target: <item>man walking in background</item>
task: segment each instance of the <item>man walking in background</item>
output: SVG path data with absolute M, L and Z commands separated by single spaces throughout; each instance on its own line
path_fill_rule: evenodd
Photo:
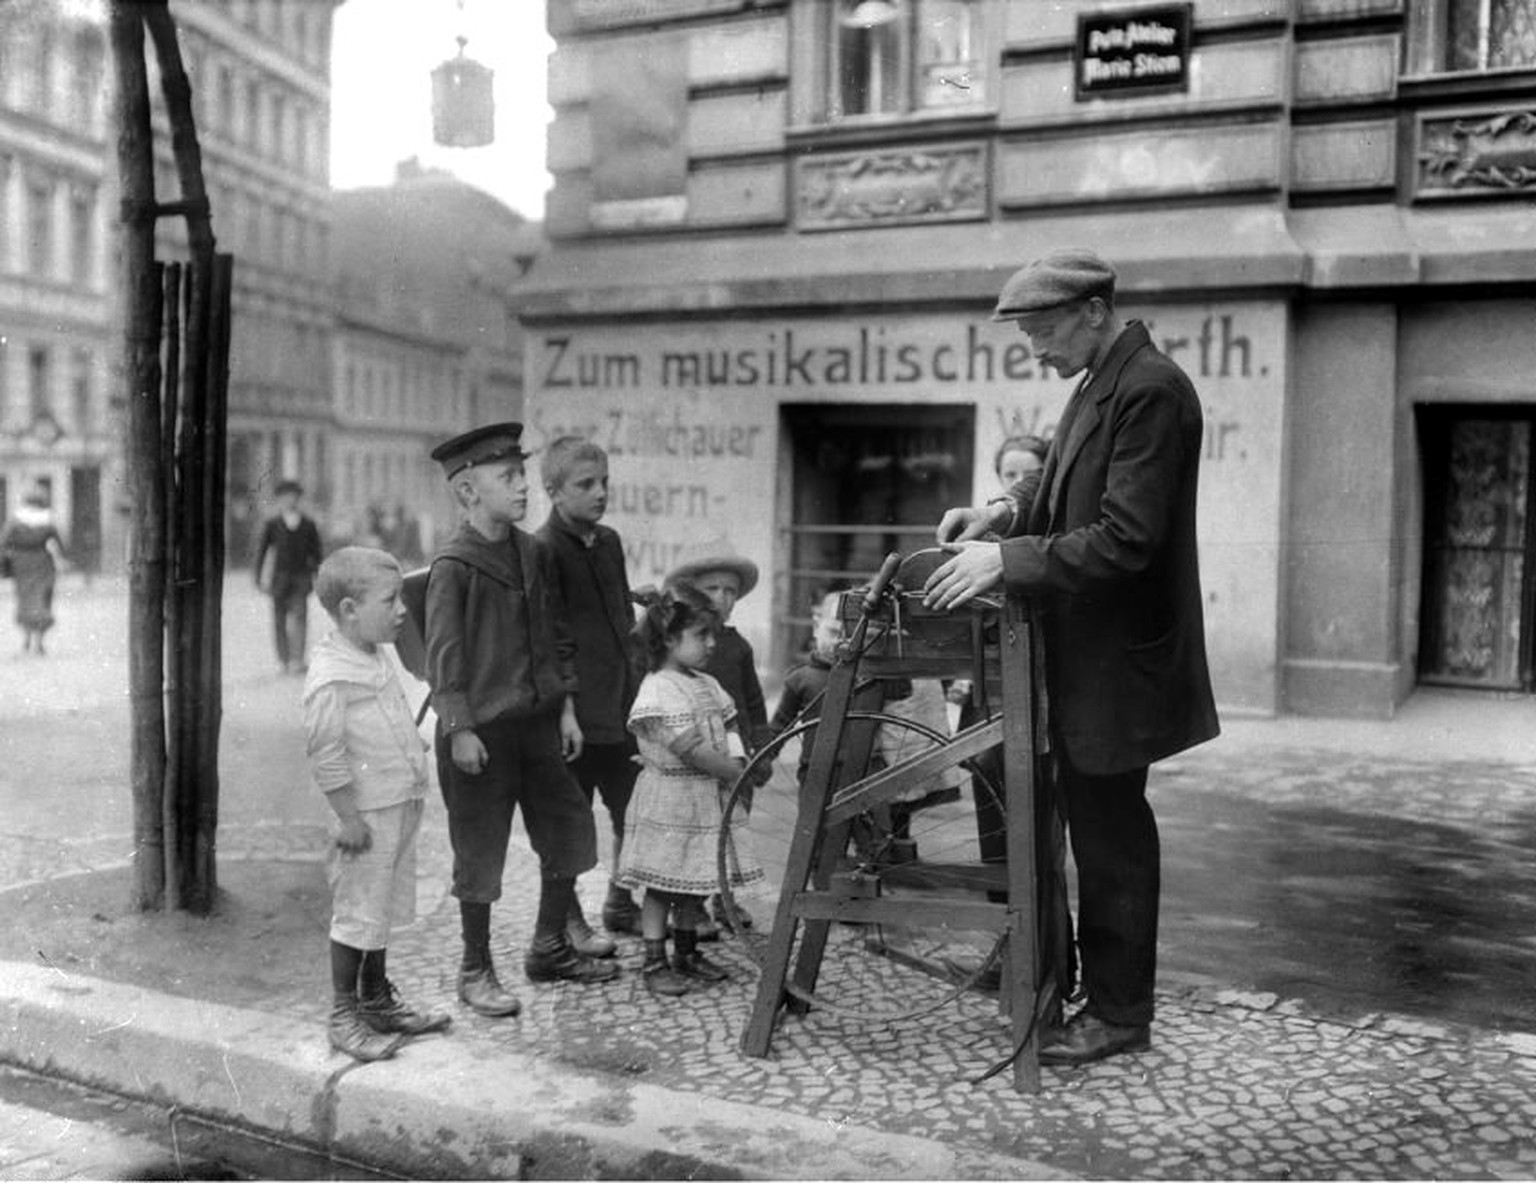
M 274 493 L 279 511 L 264 523 L 255 558 L 257 586 L 272 597 L 276 655 L 282 673 L 303 673 L 306 668 L 307 604 L 322 557 L 319 531 L 314 521 L 300 510 L 303 487 L 296 480 L 284 479 L 275 486 Z

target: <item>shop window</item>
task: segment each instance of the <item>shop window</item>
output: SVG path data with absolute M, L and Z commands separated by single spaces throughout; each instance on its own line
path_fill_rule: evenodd
M 1411 74 L 1471 73 L 1536 69 L 1536 0 L 1427 0 L 1411 9 L 1407 71 Z
M 828 592 L 846 590 L 873 577 L 888 552 L 908 553 L 932 545 L 934 528 L 946 508 L 971 502 L 976 411 L 973 406 L 816 404 L 785 404 L 782 409 L 783 437 L 788 444 L 791 479 L 782 511 L 786 517 L 788 598 L 776 620 L 774 656 L 781 670 L 801 659 L 810 636 L 810 609 Z
M 927 111 L 978 106 L 986 102 L 986 56 L 982 51 L 982 0 L 837 0 L 827 8 L 828 79 L 826 112 L 829 122 L 899 117 Z

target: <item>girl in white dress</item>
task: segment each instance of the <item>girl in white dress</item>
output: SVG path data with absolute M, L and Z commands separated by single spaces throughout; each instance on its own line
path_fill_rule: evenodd
M 698 950 L 697 932 L 705 898 L 717 889 L 717 848 L 723 798 L 745 765 L 744 748 L 736 726 L 733 700 L 715 679 L 702 671 L 713 650 L 720 619 L 707 598 L 688 586 L 652 598 L 635 630 L 644 646 L 650 671 L 640 686 L 628 720 L 629 729 L 637 738 L 642 766 L 626 818 L 626 835 L 616 881 L 625 888 L 645 890 L 641 920 L 645 951 L 643 978 L 651 994 L 676 996 L 688 992 L 691 982 L 720 982 L 730 975 Z M 673 955 L 669 962 L 666 949 L 668 911 L 673 913 Z M 761 877 L 760 869 L 746 867 L 741 876 L 743 883 Z

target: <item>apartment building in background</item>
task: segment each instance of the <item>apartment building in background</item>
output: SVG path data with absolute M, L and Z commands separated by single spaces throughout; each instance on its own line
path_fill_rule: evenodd
M 409 161 L 400 164 L 393 185 L 335 191 L 333 205 L 337 316 L 333 347 L 335 386 L 330 509 L 333 536 L 381 541 L 411 561 L 430 554 L 456 526 L 459 514 L 430 450 L 443 440 L 478 423 L 519 417 L 522 406 L 522 344 L 516 309 L 519 287 L 543 250 L 542 228 L 487 194 L 450 176 Z
M 998 290 L 1012 270 L 1057 246 L 1090 245 L 1118 266 L 1122 307 L 1189 371 L 1206 407 L 1199 529 L 1209 645 L 1218 698 L 1227 712 L 1387 716 L 1422 682 L 1522 693 L 1536 691 L 1536 449 L 1536 6 L 1528 0 L 1059 0 L 551 0 L 550 240 L 527 305 L 527 417 L 534 446 L 558 431 L 587 431 L 609 449 L 614 481 L 609 515 L 626 539 L 634 582 L 651 582 L 692 538 L 724 532 L 766 572 L 733 618 L 774 674 L 800 650 L 815 594 L 869 576 L 885 551 L 929 545 L 941 509 L 994 494 L 993 452 L 1009 434 L 1050 434 L 1071 387 L 1039 369 L 1014 327 L 987 321 Z
M 329 178 L 331 26 L 338 0 L 173 0 L 218 249 L 235 255 L 229 401 L 227 548 L 232 565 L 246 564 L 278 480 L 297 478 L 330 540 L 360 537 L 416 528 L 426 548 L 454 519 L 425 456 L 433 441 L 480 418 L 515 418 L 521 407 L 520 327 L 510 307 L 518 283 L 541 249 L 540 228 L 479 190 L 405 162 L 395 185 L 336 196 L 344 227 L 340 248 L 333 240 L 333 196 Z M 6 8 L 0 46 L 0 521 L 34 490 L 49 496 L 73 561 L 88 571 L 120 569 L 125 559 L 128 497 L 124 475 L 125 395 L 115 377 L 121 359 L 116 162 L 104 2 L 17 0 Z M 147 55 L 154 112 L 156 193 L 164 201 L 180 196 L 153 49 Z M 159 258 L 185 258 L 186 230 L 178 218 L 157 223 Z

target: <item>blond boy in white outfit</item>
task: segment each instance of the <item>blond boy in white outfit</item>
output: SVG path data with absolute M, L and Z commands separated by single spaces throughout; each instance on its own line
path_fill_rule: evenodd
M 391 928 L 415 919 L 416 843 L 428 780 L 425 748 L 387 648 L 395 641 L 405 616 L 400 566 L 391 555 L 373 548 L 345 547 L 328 556 L 318 571 L 316 592 L 336 628 L 314 648 L 302 696 L 309 759 L 313 777 L 337 818 L 326 867 L 334 898 L 330 945 L 334 1000 L 328 1033 L 332 1047 L 363 1061 L 391 1057 L 405 1037 L 447 1028 L 449 1016 L 416 1012 L 402 1001 L 386 975 L 386 952 Z

